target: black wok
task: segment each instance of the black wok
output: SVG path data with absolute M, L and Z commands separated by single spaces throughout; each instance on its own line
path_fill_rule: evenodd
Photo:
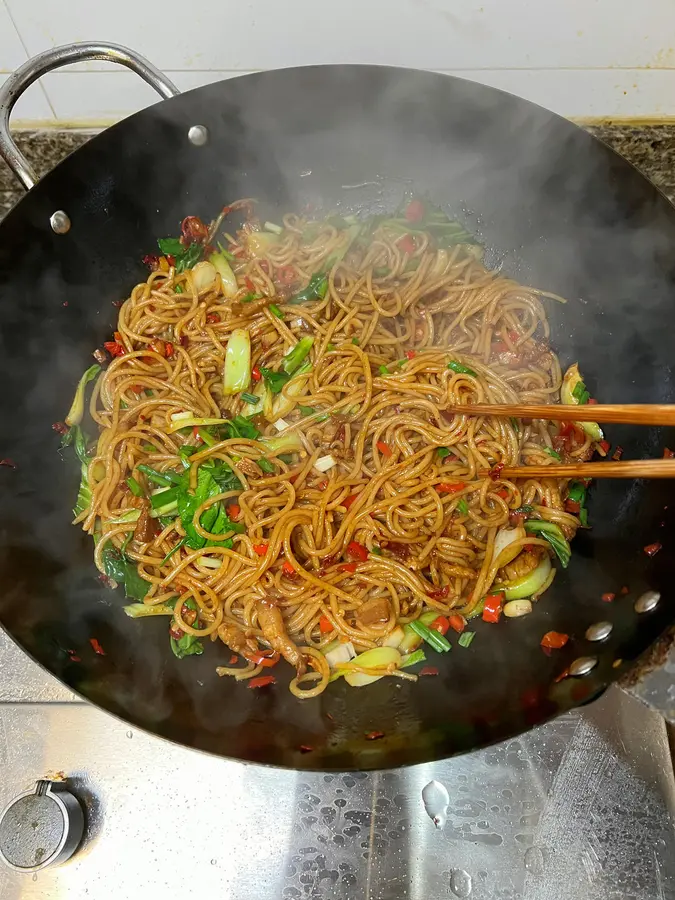
M 76 692 L 131 723 L 184 744 L 233 758 L 301 768 L 387 767 L 439 758 L 507 737 L 600 694 L 672 622 L 675 608 L 667 586 L 675 584 L 675 554 L 671 545 L 675 490 L 673 482 L 600 482 L 591 489 L 590 529 L 575 538 L 572 561 L 528 617 L 495 626 L 479 623 L 473 645 L 433 660 L 440 673 L 411 684 L 387 679 L 357 691 L 337 682 L 317 700 L 299 702 L 286 689 L 283 673 L 275 688 L 256 691 L 215 675 L 214 668 L 230 651 L 213 645 L 203 656 L 177 661 L 170 652 L 165 621 L 132 621 L 122 613 L 123 597 L 101 585 L 93 565 L 91 539 L 69 525 L 78 476 L 76 463 L 60 458 L 52 423 L 63 418 L 77 379 L 116 321 L 115 302 L 146 276 L 140 257 L 154 249 L 156 237 L 175 233 L 186 213 L 212 218 L 225 201 L 245 196 L 260 197 L 271 211 L 297 209 L 306 203 L 367 213 L 393 207 L 408 188 L 431 197 L 476 232 L 489 250 L 488 258 L 521 280 L 569 297 L 568 305 L 549 304 L 553 338 L 564 365 L 578 359 L 592 394 L 606 402 L 674 402 L 672 359 L 675 321 L 675 211 L 656 189 L 614 152 L 567 121 L 518 98 L 468 81 L 416 71 L 364 66 L 329 66 L 266 72 L 214 84 L 159 103 L 111 128 L 81 148 L 40 182 L 0 224 L 0 456 L 13 458 L 17 468 L 0 467 L 0 620 L 24 649 Z M 611 443 L 623 445 L 625 458 L 656 457 L 675 437 L 658 429 L 615 426 L 607 429 Z M 539 647 L 541 636 L 551 628 L 573 636 L 566 647 L 547 657 Z M 634 601 L 649 590 L 662 593 L 655 610 L 637 613 Z M 613 626 L 608 640 L 588 641 L 587 628 L 603 621 Z M 66 234 L 53 233 L 49 217 L 64 209 L 72 226 Z M 588 656 L 583 675 L 554 681 L 567 665 Z M 197 124 L 209 129 L 206 144 L 191 143 L 187 131 Z M 642 547 L 659 541 L 664 549 L 651 559 Z M 93 653 L 91 637 L 102 643 L 106 656 Z M 600 600 L 605 592 L 617 593 L 613 604 Z

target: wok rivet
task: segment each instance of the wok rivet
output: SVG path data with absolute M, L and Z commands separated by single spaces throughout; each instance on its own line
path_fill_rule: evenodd
M 207 127 L 200 125 L 191 126 L 188 132 L 188 137 L 191 143 L 196 146 L 202 146 L 206 144 L 209 136 Z
M 50 224 L 53 231 L 57 234 L 65 234 L 71 229 L 71 222 L 68 215 L 62 210 L 57 210 L 50 216 Z
M 582 676 L 588 674 L 598 663 L 598 658 L 593 656 L 583 657 L 578 658 L 571 663 L 569 667 L 569 676 Z
M 649 612 L 655 609 L 659 602 L 661 596 L 659 592 L 651 590 L 648 590 L 638 597 L 634 604 L 634 608 L 637 613 Z
M 602 641 L 607 639 L 611 633 L 613 629 L 612 623 L 605 621 L 599 622 L 589 626 L 585 634 L 586 639 L 590 641 Z

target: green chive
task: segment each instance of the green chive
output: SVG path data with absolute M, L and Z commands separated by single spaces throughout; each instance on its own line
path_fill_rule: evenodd
M 332 351 L 335 350 L 335 344 L 331 343 L 328 343 L 327 345 L 327 349 L 328 351 Z
M 275 468 L 273 464 L 268 460 L 264 458 L 260 458 L 262 459 L 257 460 L 257 464 L 261 470 L 265 473 L 272 474 L 275 472 Z
M 457 507 L 458 511 L 463 515 L 468 515 L 468 505 L 465 499 L 463 498 L 458 502 Z
M 359 344 L 359 339 L 355 337 L 353 337 L 351 343 L 354 345 L 358 346 Z
M 313 414 L 317 411 L 315 408 L 308 406 L 298 405 L 298 409 L 303 416 L 308 416 Z
M 446 447 L 437 447 L 437 452 L 439 459 L 443 459 L 451 455 L 450 449 Z
M 166 564 L 171 557 L 187 542 L 187 536 L 185 536 L 172 548 L 160 563 L 160 567 Z
M 152 453 L 156 453 L 157 452 L 157 448 L 153 445 L 149 443 L 145 443 L 142 445 L 142 449 L 146 452 Z
M 244 391 L 241 395 L 241 399 L 246 403 L 252 405 L 257 405 L 259 402 L 259 398 L 252 394 Z
M 373 545 L 372 549 L 371 547 L 371 552 L 376 555 L 379 556 L 383 556 L 382 551 L 380 547 L 378 546 Z
M 475 632 L 465 631 L 460 634 L 458 642 L 459 645 L 465 648 L 468 648 L 472 642 L 475 636 Z
M 139 482 L 131 476 L 127 478 L 126 482 L 128 486 L 131 491 L 135 496 L 139 497 L 143 496 L 143 490 Z
M 544 449 L 546 453 L 555 459 L 559 461 L 561 461 L 561 456 L 558 452 L 551 448 L 545 447 Z
M 520 430 L 517 419 L 514 417 L 510 417 L 510 422 L 515 431 L 519 434 Z
M 330 418 L 330 414 L 324 414 L 320 416 L 317 416 L 315 420 L 313 420 L 317 423 L 320 423 L 326 421 Z
M 181 483 L 181 476 L 175 472 L 160 472 L 145 464 L 141 464 L 136 468 L 141 472 L 151 481 L 162 486 L 171 486 Z
M 579 514 L 579 518 L 581 526 L 585 528 L 588 527 L 588 511 L 585 507 L 581 507 Z
M 444 636 L 425 625 L 418 620 L 409 623 L 411 628 L 421 637 L 435 649 L 439 652 L 446 652 L 451 649 L 451 645 L 448 640 Z
M 380 365 L 378 368 L 380 375 L 385 376 L 389 375 L 390 373 L 386 365 Z
M 452 361 L 447 364 L 447 368 L 458 374 L 466 374 L 477 378 L 477 373 L 471 369 L 458 362 Z
M 184 292 L 182 285 L 178 284 L 174 286 L 174 292 L 177 294 L 183 294 Z
M 275 304 L 270 304 L 268 308 L 273 315 L 280 319 L 284 318 L 283 314 L 279 307 Z

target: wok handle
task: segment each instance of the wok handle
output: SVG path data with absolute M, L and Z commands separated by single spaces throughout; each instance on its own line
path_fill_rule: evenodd
M 65 45 L 51 49 L 37 55 L 20 66 L 6 81 L 0 89 L 0 155 L 23 186 L 29 191 L 38 181 L 36 173 L 17 146 L 9 131 L 9 120 L 14 105 L 27 88 L 43 75 L 53 70 L 72 63 L 94 60 L 104 60 L 124 65 L 140 76 L 166 100 L 177 95 L 181 92 L 165 75 L 142 56 L 123 46 L 112 43 L 92 42 L 79 42 Z

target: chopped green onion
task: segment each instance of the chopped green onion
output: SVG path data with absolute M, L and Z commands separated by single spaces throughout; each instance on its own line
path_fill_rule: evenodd
M 247 388 L 251 379 L 251 354 L 250 335 L 246 329 L 239 328 L 233 330 L 228 341 L 226 352 L 224 370 L 223 393 L 229 395 L 241 392 Z
M 187 536 L 184 536 L 167 554 L 161 562 L 160 567 L 166 564 L 171 557 L 187 542 Z
M 217 439 L 212 436 L 205 427 L 200 427 L 197 432 L 199 436 L 205 445 L 209 447 L 213 447 L 218 443 Z
M 314 342 L 314 338 L 310 336 L 302 338 L 283 358 L 281 362 L 281 367 L 285 373 L 292 375 L 298 370 L 309 354 Z
M 426 657 L 424 651 L 419 649 L 404 657 L 402 662 L 399 668 L 405 668 L 426 661 Z
M 388 370 L 387 366 L 381 364 L 378 368 L 380 375 L 385 376 L 390 374 L 389 370 Z
M 174 286 L 174 293 L 179 294 L 183 294 L 184 292 L 183 288 L 181 284 L 178 284 Z
M 256 461 L 259 467 L 264 473 L 271 474 L 275 473 L 275 467 L 268 459 L 262 458 Z
M 160 472 L 144 464 L 139 464 L 137 468 L 141 472 L 152 482 L 162 486 L 169 486 L 181 483 L 181 476 L 177 473 L 169 471 L 167 472 Z
M 572 395 L 577 402 L 582 405 L 587 403 L 590 395 L 586 388 L 585 383 L 580 379 L 573 388 Z
M 568 493 L 568 499 L 579 503 L 583 505 L 585 501 L 587 489 L 583 483 L 579 482 L 574 482 L 569 486 Z
M 65 424 L 70 427 L 81 424 L 84 413 L 84 403 L 86 386 L 91 381 L 98 376 L 101 371 L 101 366 L 95 363 L 84 372 L 79 381 L 71 407 L 65 419 Z
M 451 645 L 445 637 L 438 632 L 431 629 L 418 620 L 409 623 L 411 628 L 421 637 L 435 649 L 439 652 L 446 652 L 451 649 Z
M 353 337 L 351 343 L 354 345 L 358 346 L 359 344 L 359 339 L 355 337 Z
M 264 447 L 267 452 L 272 455 L 277 456 L 281 453 L 290 453 L 302 451 L 303 447 L 302 441 L 297 431 L 292 431 L 280 434 L 276 437 L 270 438 L 260 438 L 259 441 Z
M 373 545 L 372 549 L 371 547 L 371 552 L 377 556 L 383 556 L 382 551 L 380 547 L 375 545 Z
M 317 411 L 315 408 L 308 406 L 298 405 L 298 409 L 303 416 L 308 416 L 313 414 Z
M 518 433 L 520 432 L 518 421 L 515 417 L 510 417 L 510 422 L 515 431 Z
M 147 442 L 142 445 L 142 449 L 146 452 L 151 453 L 157 453 L 157 448 L 153 445 Z
M 439 459 L 443 459 L 451 455 L 450 449 L 446 447 L 437 447 L 437 452 Z
M 166 604 L 155 604 L 135 603 L 123 607 L 125 614 L 132 618 L 150 617 L 155 616 L 174 615 L 174 608 Z
M 558 452 L 553 449 L 548 447 L 543 447 L 544 451 L 549 455 L 555 459 L 559 461 L 561 461 L 562 457 L 561 456 Z
M 332 351 L 336 349 L 335 344 L 329 342 L 327 345 L 327 349 L 328 351 Z
M 455 361 L 452 361 L 447 364 L 447 368 L 458 374 L 466 374 L 477 378 L 477 374 L 475 371 L 460 363 Z
M 161 509 L 170 504 L 172 504 L 177 500 L 179 492 L 179 487 L 174 487 L 157 493 L 152 495 L 151 500 L 151 506 L 153 510 Z
M 224 248 L 220 242 L 218 242 L 218 247 L 221 255 L 230 263 L 235 261 L 235 256 Z
M 585 507 L 581 507 L 579 514 L 579 518 L 581 526 L 585 528 L 588 527 L 588 511 Z
M 283 319 L 284 317 L 282 312 L 279 307 L 275 304 L 270 304 L 268 307 L 269 311 L 279 319 Z
M 283 232 L 283 228 L 277 224 L 267 221 L 263 225 L 264 230 L 278 235 Z
M 468 509 L 468 505 L 465 499 L 461 498 L 457 505 L 457 510 L 463 515 L 468 515 L 469 510 Z
M 311 278 L 306 288 L 303 289 L 291 297 L 287 302 L 291 304 L 296 304 L 324 299 L 328 290 L 328 275 L 321 273 L 315 273 Z
M 259 398 L 252 394 L 244 391 L 241 395 L 241 399 L 246 403 L 252 405 L 257 405 L 259 401 Z
M 139 497 L 143 496 L 143 490 L 139 482 L 132 476 L 125 479 L 128 486 L 131 491 L 135 496 Z
M 459 645 L 467 649 L 471 644 L 475 636 L 475 632 L 469 631 L 465 631 L 460 634 L 458 642 Z

